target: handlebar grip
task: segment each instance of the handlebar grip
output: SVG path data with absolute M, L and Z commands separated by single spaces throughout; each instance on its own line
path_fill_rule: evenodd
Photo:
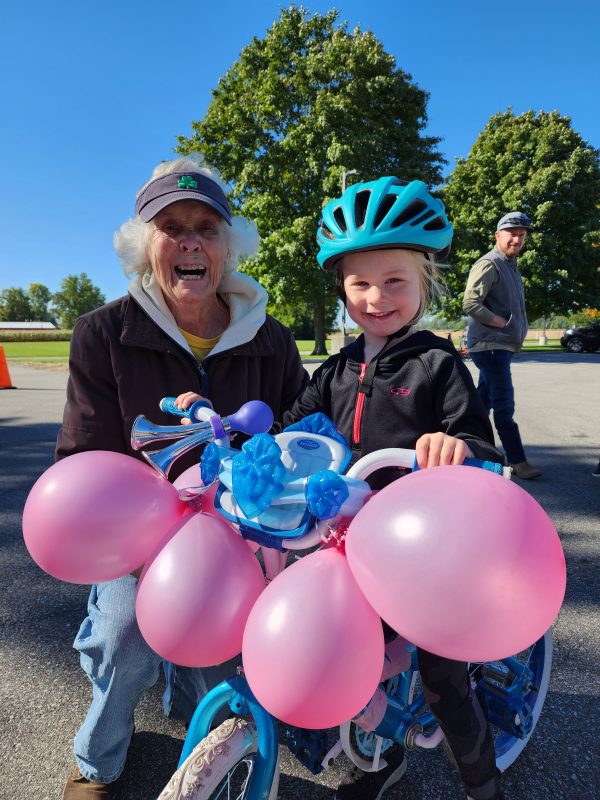
M 503 476 L 503 470 L 504 468 L 502 464 L 488 460 L 485 460 L 473 458 L 467 458 L 463 463 L 467 466 L 478 467 L 495 473 Z
M 464 466 L 468 466 L 485 469 L 485 470 L 490 471 L 502 476 L 504 473 L 504 468 L 502 464 L 488 460 L 484 460 L 475 458 L 466 458 L 463 463 Z M 416 461 L 416 455 L 413 466 L 413 472 L 421 470 Z
M 176 397 L 165 397 L 160 400 L 159 406 L 162 411 L 177 417 L 186 417 L 194 421 L 198 421 L 195 413 L 198 408 L 211 408 L 211 404 L 206 400 L 199 400 L 190 405 L 186 410 L 179 409 L 175 404 Z

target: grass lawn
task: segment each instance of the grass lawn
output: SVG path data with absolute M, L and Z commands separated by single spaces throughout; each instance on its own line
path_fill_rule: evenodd
M 0 342 L 0 346 L 4 348 L 5 355 L 9 361 L 22 362 L 67 362 L 69 353 L 70 342 L 50 341 L 45 342 L 31 341 L 29 342 Z M 523 350 L 527 352 L 544 352 L 561 351 L 562 349 L 558 341 L 552 341 L 544 346 L 532 341 L 525 343 Z M 323 356 L 310 356 L 314 346 L 314 340 L 297 340 L 296 344 L 303 359 L 321 360 Z M 330 343 L 328 339 L 326 344 L 329 351 Z
M 550 341 L 547 345 L 540 345 L 536 342 L 525 342 L 522 349 L 527 352 L 554 352 L 552 351 L 561 352 L 566 352 L 561 346 L 558 340 L 554 341 Z
M 5 354 L 8 360 L 15 361 L 62 361 L 67 362 L 69 353 L 70 342 L 66 341 L 29 341 L 25 342 L 0 342 L 0 346 L 4 349 Z
M 325 358 L 322 356 L 310 356 L 314 348 L 314 340 L 296 340 L 296 344 L 302 358 L 307 359 L 311 358 L 319 360 Z M 328 352 L 330 351 L 330 342 L 327 338 L 326 345 Z

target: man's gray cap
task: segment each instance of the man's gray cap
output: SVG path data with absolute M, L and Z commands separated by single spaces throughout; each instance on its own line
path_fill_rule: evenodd
M 510 228 L 516 228 L 520 227 L 528 229 L 531 229 L 532 225 L 532 221 L 525 213 L 514 211 L 504 215 L 498 222 L 496 230 L 499 231 Z
M 170 173 L 152 180 L 138 195 L 136 201 L 136 212 L 144 222 L 148 222 L 161 211 L 169 205 L 180 200 L 197 200 L 210 206 L 215 210 L 231 225 L 231 215 L 227 199 L 219 184 L 204 174 L 195 172 Z

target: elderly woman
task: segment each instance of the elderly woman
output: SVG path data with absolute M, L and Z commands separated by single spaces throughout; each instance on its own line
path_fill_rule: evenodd
M 235 271 L 241 256 L 255 253 L 258 241 L 255 227 L 242 218 L 233 217 L 219 177 L 194 156 L 160 164 L 136 197 L 136 215 L 115 234 L 115 246 L 127 272 L 133 276 L 127 295 L 79 318 L 73 332 L 66 408 L 57 444 L 57 459 L 85 450 L 108 449 L 134 455 L 129 442 L 132 423 L 139 413 L 171 425 L 173 420 L 160 412 L 157 404 L 164 395 L 199 394 L 209 399 L 220 415 L 228 415 L 249 399 L 261 399 L 270 405 L 277 420 L 290 408 L 307 379 L 291 332 L 266 313 L 267 293 L 250 277 Z M 162 661 L 145 643 L 136 624 L 134 609 L 137 578 L 131 575 L 92 587 L 87 612 L 73 646 L 80 652 L 81 664 L 93 685 L 93 699 L 86 717 L 74 740 L 76 765 L 65 787 L 64 800 L 114 797 L 134 728 L 133 714 L 144 690 L 155 684 Z M 199 698 L 221 675 L 164 664 L 167 685 L 163 700 L 166 715 L 189 722 Z M 174 478 L 187 466 L 183 458 L 171 471 Z

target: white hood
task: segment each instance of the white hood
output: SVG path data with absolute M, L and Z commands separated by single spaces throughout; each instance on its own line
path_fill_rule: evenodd
M 266 319 L 267 292 L 250 276 L 237 272 L 227 272 L 223 276 L 218 288 L 218 293 L 228 305 L 230 312 L 230 324 L 210 354 L 216 354 L 252 340 Z M 187 342 L 181 333 L 165 301 L 157 280 L 152 272 L 147 272 L 142 275 L 136 273 L 128 288 L 130 294 L 157 325 L 171 338 L 187 351 L 191 352 Z

